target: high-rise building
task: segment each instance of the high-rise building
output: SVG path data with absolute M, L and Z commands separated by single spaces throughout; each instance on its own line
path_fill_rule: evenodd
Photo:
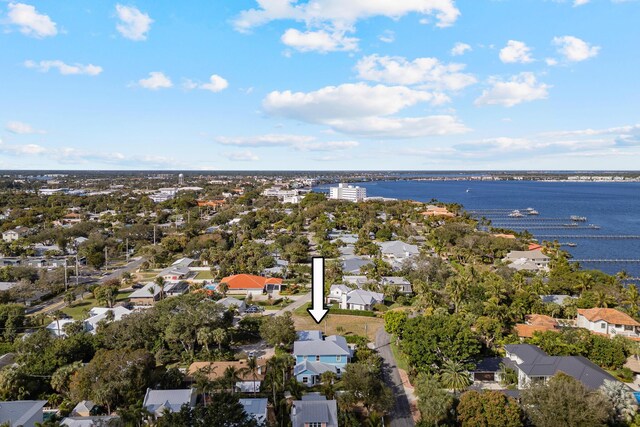
M 353 186 L 341 183 L 336 187 L 330 187 L 330 193 L 329 198 L 339 200 L 346 200 L 354 202 L 358 202 L 363 201 L 366 197 L 366 188 L 357 186 Z

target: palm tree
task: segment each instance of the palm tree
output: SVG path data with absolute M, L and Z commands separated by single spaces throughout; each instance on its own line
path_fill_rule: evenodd
M 162 301 L 164 294 L 165 280 L 163 277 L 159 276 L 155 278 L 155 284 L 157 285 L 160 290 L 160 298 Z
M 258 362 L 255 357 L 249 357 L 247 360 L 247 366 L 242 369 L 242 374 L 251 374 L 253 381 L 253 393 L 255 397 L 256 390 L 257 373 L 260 367 Z
M 224 282 L 222 282 L 218 284 L 217 289 L 223 296 L 224 297 L 226 297 L 226 295 L 229 289 L 229 287 L 228 283 Z
M 224 385 L 230 389 L 232 394 L 236 393 L 235 392 L 235 384 L 242 380 L 240 376 L 241 373 L 240 370 L 233 366 L 229 366 L 224 371 L 222 380 Z
M 197 330 L 196 335 L 196 339 L 200 345 L 204 346 L 207 353 L 209 353 L 209 344 L 213 341 L 213 331 L 205 327 Z
M 640 309 L 640 292 L 638 291 L 638 287 L 634 284 L 629 284 L 625 290 L 625 296 L 624 301 L 627 306 L 630 313 L 633 317 L 637 316 Z
M 211 340 L 216 343 L 218 344 L 218 348 L 221 352 L 221 347 L 224 342 L 225 342 L 227 338 L 227 334 L 225 330 L 221 328 L 218 328 L 212 331 L 211 332 Z
M 444 387 L 452 390 L 456 393 L 465 389 L 472 384 L 472 382 L 468 372 L 463 363 L 451 360 L 446 360 L 441 369 L 440 380 Z

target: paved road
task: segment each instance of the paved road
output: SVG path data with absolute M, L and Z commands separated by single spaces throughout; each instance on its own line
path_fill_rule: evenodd
M 48 313 L 65 308 L 67 304 L 64 300 L 64 295 L 61 295 L 43 304 L 31 308 L 27 311 L 29 314 Z M 126 271 L 132 272 L 139 268 L 140 266 L 145 260 L 144 258 L 136 258 L 124 266 L 113 271 L 107 275 L 102 277 L 97 280 L 100 283 L 105 283 L 107 280 L 120 278 L 122 274 Z M 75 283 L 72 279 L 70 283 L 72 287 Z M 84 283 L 92 283 L 93 279 L 89 281 Z M 90 296 L 90 293 L 85 293 L 84 295 Z
M 288 306 L 272 314 L 274 316 L 279 316 L 285 313 L 286 312 L 291 312 L 307 303 L 311 302 L 311 292 L 308 293 L 302 296 L 294 302 Z
M 393 409 L 390 414 L 391 420 L 390 427 L 414 427 L 414 422 L 411 414 L 409 402 L 404 390 L 399 372 L 397 367 L 396 362 L 390 347 L 390 336 L 384 330 L 384 328 L 380 328 L 376 335 L 376 347 L 384 361 L 387 373 L 385 380 L 392 391 L 395 399 L 395 404 Z

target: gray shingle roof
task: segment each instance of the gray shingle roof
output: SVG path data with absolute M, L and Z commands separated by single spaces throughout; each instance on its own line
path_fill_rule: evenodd
M 338 355 L 342 355 L 351 356 L 351 353 L 345 338 L 341 336 L 330 336 L 323 340 L 295 341 L 293 353 L 295 356 Z
M 536 346 L 526 344 L 506 345 L 505 348 L 508 352 L 514 354 L 524 361 L 516 367 L 530 377 L 540 376 L 549 377 L 561 372 L 574 378 L 580 381 L 587 387 L 594 390 L 603 385 L 605 380 L 614 381 L 618 382 L 614 377 L 584 357 L 582 356 L 549 356 L 543 351 Z
M 35 400 L 26 400 L 22 401 L 10 401 L 0 402 L 0 423 L 8 423 L 12 426 L 18 426 L 26 423 L 36 414 L 41 410 L 47 402 L 43 400 L 33 401 Z M 42 422 L 42 418 L 36 421 Z
M 147 389 L 143 404 L 146 409 L 153 413 L 161 413 L 166 407 L 172 412 L 178 412 L 184 404 L 192 406 L 195 404 L 196 391 L 193 389 L 161 390 L 157 390 Z
M 292 427 L 303 427 L 307 423 L 319 422 L 320 423 L 326 423 L 326 427 L 338 427 L 337 414 L 337 402 L 334 400 L 327 400 L 322 396 L 325 400 L 313 399 L 304 399 L 308 396 L 303 396 L 303 400 L 294 401 L 293 404 L 291 414 Z

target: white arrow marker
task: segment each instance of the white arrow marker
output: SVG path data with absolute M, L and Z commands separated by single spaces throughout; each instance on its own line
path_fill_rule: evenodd
M 312 308 L 306 309 L 318 325 L 321 322 L 328 312 L 324 304 L 324 258 L 320 257 L 312 258 Z

